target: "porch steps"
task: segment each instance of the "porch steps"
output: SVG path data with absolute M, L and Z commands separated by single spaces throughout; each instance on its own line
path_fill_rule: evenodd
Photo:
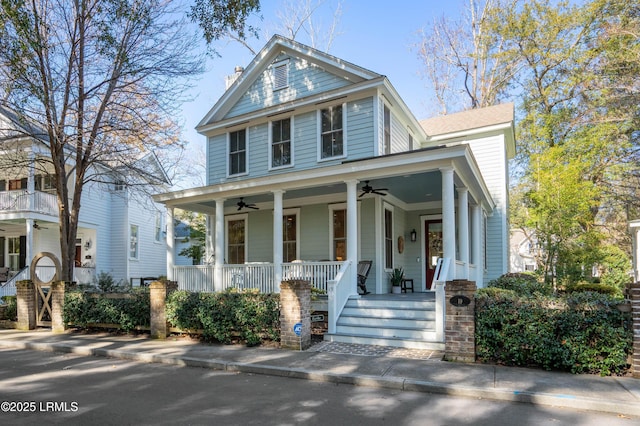
M 336 334 L 325 334 L 324 339 L 328 341 L 377 345 L 419 349 L 444 350 L 444 343 L 436 341 L 435 320 L 435 302 L 433 295 L 424 294 L 420 295 L 375 295 L 349 299 L 337 323 Z

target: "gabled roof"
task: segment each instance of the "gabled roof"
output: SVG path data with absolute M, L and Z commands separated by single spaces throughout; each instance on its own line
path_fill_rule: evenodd
M 7 139 L 13 139 L 25 137 L 29 137 L 38 139 L 41 142 L 47 143 L 49 140 L 47 131 L 39 124 L 20 116 L 13 110 L 3 106 L 0 106 L 0 140 Z M 10 127 L 4 128 L 2 117 L 4 117 Z
M 513 123 L 514 117 L 514 103 L 506 103 L 488 107 L 469 110 L 457 113 L 434 117 L 420 121 L 421 126 L 430 137 L 446 134 L 455 133 L 496 125 Z
M 311 62 L 334 74 L 352 82 L 357 83 L 383 77 L 383 76 L 298 42 L 275 34 L 254 58 L 242 73 L 216 103 L 195 128 L 199 128 L 213 121 L 221 120 L 226 114 L 279 55 L 284 52 L 291 55 Z
M 515 140 L 514 107 L 514 103 L 506 103 L 493 106 L 469 110 L 461 112 L 421 120 L 420 124 L 428 136 L 429 140 L 434 141 L 443 141 L 443 140 L 469 136 L 498 130 L 505 131 L 506 147 L 509 159 L 515 155 Z

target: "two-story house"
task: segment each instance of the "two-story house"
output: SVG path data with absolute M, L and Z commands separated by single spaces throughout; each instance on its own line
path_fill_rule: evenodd
M 60 247 L 57 197 L 52 176 L 53 172 L 46 138 L 34 137 L 47 133 L 34 127 L 27 129 L 10 110 L 0 108 L 0 117 L 0 230 L 0 295 L 6 295 L 15 293 L 15 281 L 29 278 L 33 272 L 29 270 L 31 261 L 38 252 L 49 252 L 60 257 Z M 97 273 L 108 272 L 118 281 L 146 277 L 166 274 L 165 223 L 165 207 L 150 200 L 142 202 L 140 197 L 133 197 L 122 180 L 127 174 L 114 173 L 113 183 L 87 182 L 83 190 L 76 244 L 74 280 L 79 283 L 92 283 Z M 169 184 L 155 155 L 151 154 L 140 160 L 147 170 L 161 174 L 164 182 Z M 38 265 L 38 276 L 45 281 L 53 275 L 52 264 L 45 258 Z M 157 189 L 167 190 L 168 184 Z
M 462 278 L 473 280 L 480 286 L 508 270 L 508 160 L 515 152 L 512 103 L 421 121 L 417 120 L 386 77 L 294 41 L 274 35 L 196 127 L 207 139 L 207 186 L 162 194 L 153 198 L 169 207 L 202 212 L 210 215 L 210 244 L 214 253 L 213 267 L 177 267 L 172 247 L 167 248 L 169 275 L 185 288 L 221 290 L 230 286 L 259 287 L 266 291 L 277 291 L 280 280 L 298 277 L 309 278 L 314 285 L 330 292 L 330 333 L 339 328 L 342 313 L 349 300 L 358 299 L 359 261 L 372 261 L 366 279 L 367 299 L 390 293 L 389 271 L 402 266 L 406 278 L 413 280 L 414 291 L 431 296 L 435 281 Z M 344 334 L 367 334 L 344 325 Z M 445 265 L 439 280 L 433 279 L 438 265 Z

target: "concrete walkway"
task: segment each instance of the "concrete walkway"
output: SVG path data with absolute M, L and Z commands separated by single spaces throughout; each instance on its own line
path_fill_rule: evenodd
M 319 381 L 461 396 L 474 398 L 548 405 L 612 413 L 640 418 L 640 380 L 629 377 L 599 377 L 493 365 L 452 363 L 443 361 L 441 352 L 392 348 L 388 347 L 324 342 L 316 344 L 306 351 L 292 351 L 271 347 L 248 348 L 240 345 L 204 344 L 189 338 L 171 337 L 164 341 L 151 339 L 147 336 L 116 336 L 104 333 L 88 334 L 70 331 L 62 334 L 53 334 L 48 330 L 26 331 L 0 330 L 0 349 L 27 349 L 59 352 L 90 356 L 102 356 L 146 362 L 153 362 L 259 374 L 264 374 Z

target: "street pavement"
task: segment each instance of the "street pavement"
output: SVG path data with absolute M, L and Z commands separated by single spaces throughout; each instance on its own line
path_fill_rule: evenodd
M 107 357 L 138 361 L 197 367 L 233 372 L 260 374 L 325 382 L 439 394 L 490 400 L 518 402 L 611 413 L 640 419 L 640 379 L 629 377 L 604 377 L 482 364 L 453 363 L 442 360 L 442 353 L 432 351 L 404 349 L 376 346 L 321 342 L 304 351 L 293 351 L 271 346 L 250 348 L 240 345 L 205 344 L 187 337 L 170 337 L 166 340 L 151 339 L 146 335 L 114 335 L 107 333 L 86 333 L 71 331 L 54 335 L 50 330 L 40 329 L 34 331 L 0 330 L 0 348 L 24 349 Z

